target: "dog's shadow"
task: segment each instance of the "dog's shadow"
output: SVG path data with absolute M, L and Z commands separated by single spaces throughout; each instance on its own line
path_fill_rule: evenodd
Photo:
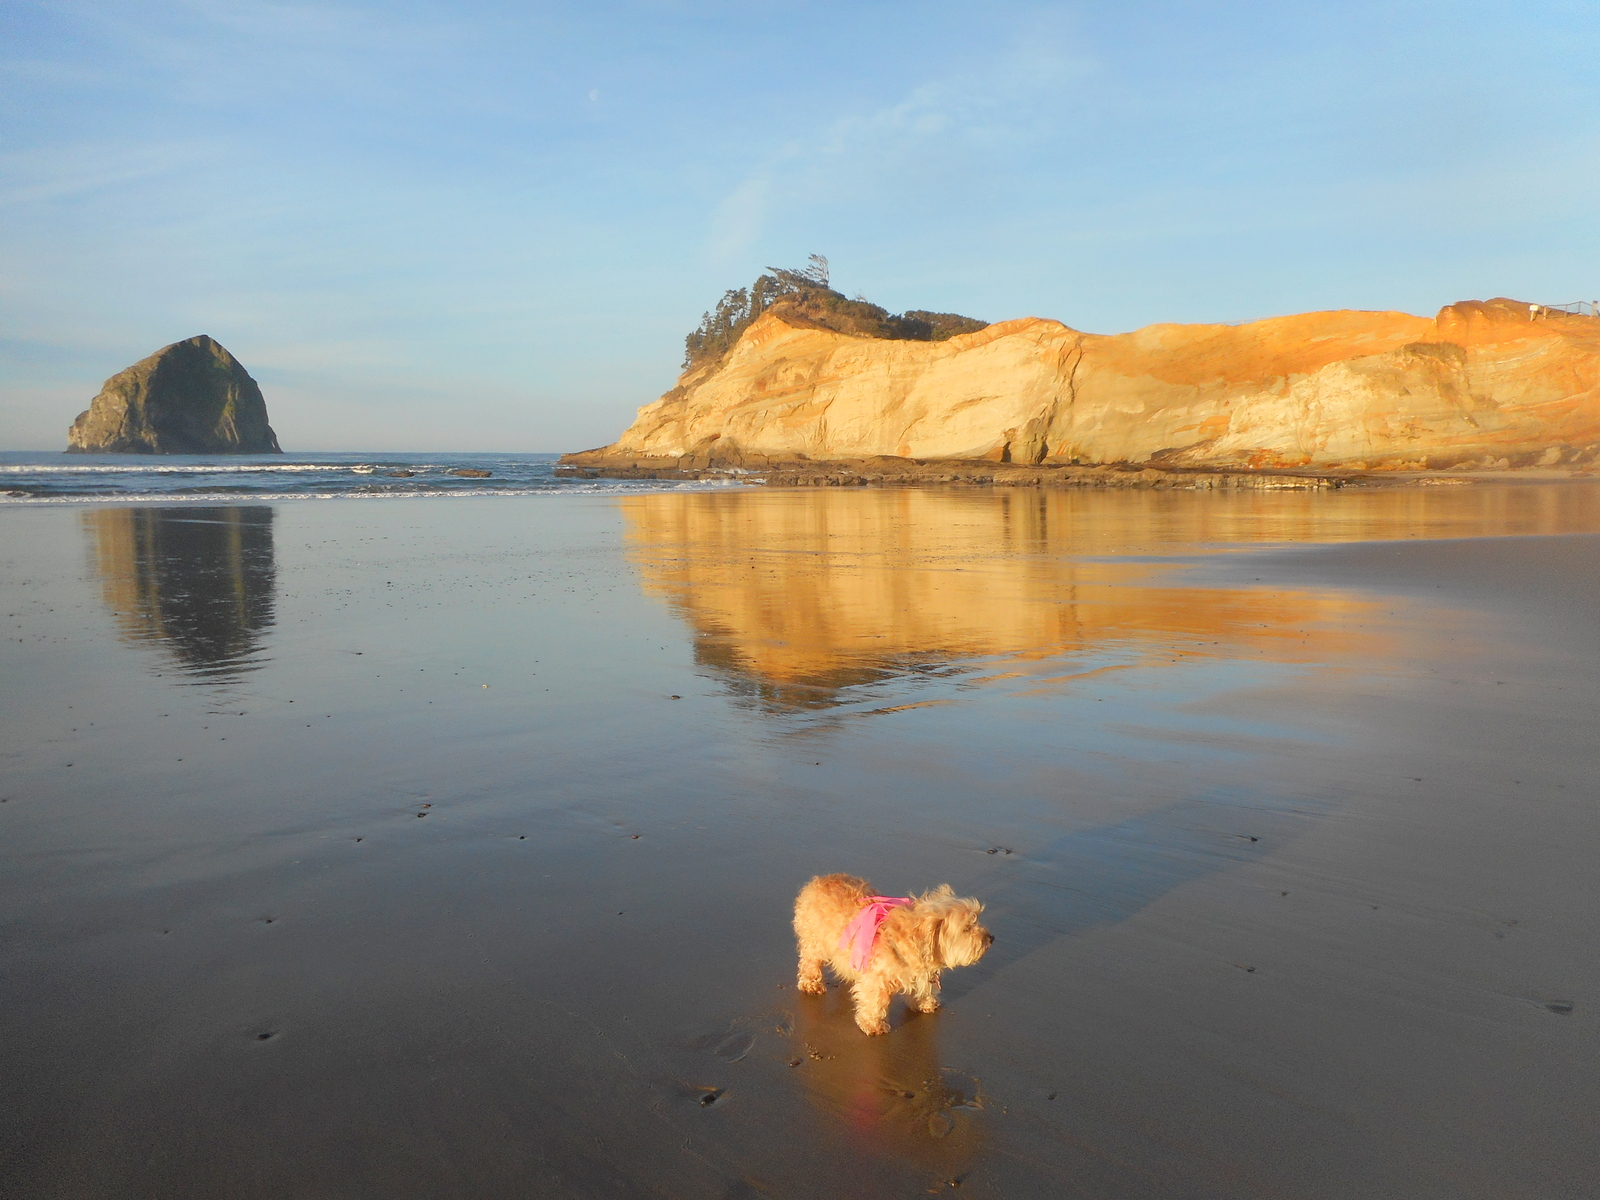
M 833 983 L 825 996 L 797 995 L 793 1033 L 795 1068 L 811 1103 L 826 1122 L 875 1155 L 896 1158 L 923 1170 L 958 1178 L 975 1157 L 983 1138 L 979 1117 L 984 1101 L 974 1080 L 941 1067 L 938 1040 L 939 1019 L 895 1007 L 890 1017 L 895 1027 L 890 1035 L 867 1037 L 856 1027 L 850 988 Z
M 973 880 L 985 903 L 984 923 L 996 936 L 996 942 L 976 966 L 944 974 L 942 982 L 945 999 L 962 997 L 1007 968 L 1057 942 L 1124 921 L 1176 889 L 1217 872 L 1253 862 L 1295 838 L 1336 802 L 1333 797 L 1287 799 L 1248 789 L 1218 788 L 1123 822 L 1070 833 L 1045 846 L 1022 853 L 998 847 L 989 852 L 1002 858 L 1003 883 Z

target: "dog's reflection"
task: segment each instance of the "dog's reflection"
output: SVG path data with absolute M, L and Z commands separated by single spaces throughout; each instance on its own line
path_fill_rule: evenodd
M 835 985 L 824 996 L 796 995 L 794 1036 L 795 1073 L 801 1078 L 816 1112 L 861 1150 L 905 1161 L 921 1169 L 958 1179 L 973 1161 L 982 1143 L 981 1100 L 974 1080 L 940 1067 L 938 1043 L 939 1015 L 923 1015 L 896 1007 L 894 1027 L 888 1036 L 867 1037 L 857 1028 L 849 989 Z

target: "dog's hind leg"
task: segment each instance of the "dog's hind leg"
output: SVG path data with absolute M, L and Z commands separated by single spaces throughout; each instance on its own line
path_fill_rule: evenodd
M 887 1015 L 893 993 L 892 989 L 882 980 L 867 975 L 857 980 L 853 986 L 856 1022 L 863 1032 L 869 1035 L 884 1034 L 890 1031 Z

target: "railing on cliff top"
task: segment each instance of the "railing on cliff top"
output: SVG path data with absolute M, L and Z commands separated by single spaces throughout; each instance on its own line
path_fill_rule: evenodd
M 1579 301 L 1560 304 L 1542 305 L 1544 309 L 1551 311 L 1559 311 L 1576 315 L 1592 315 L 1600 318 L 1600 300 L 1594 301 Z

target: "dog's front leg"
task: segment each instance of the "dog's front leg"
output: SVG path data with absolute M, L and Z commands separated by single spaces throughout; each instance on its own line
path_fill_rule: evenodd
M 814 953 L 807 953 L 808 948 L 803 947 L 800 952 L 797 988 L 801 991 L 816 994 L 826 993 L 826 986 L 823 977 L 821 956 Z
M 918 1012 L 927 1013 L 937 1012 L 942 1005 L 939 998 L 940 980 L 938 972 L 933 972 L 929 976 L 916 980 L 908 993 L 910 1005 Z
M 856 981 L 853 987 L 855 1004 L 856 1022 L 863 1032 L 869 1035 L 885 1034 L 890 1031 L 887 1015 L 894 991 L 883 979 L 872 976 L 864 976 Z

